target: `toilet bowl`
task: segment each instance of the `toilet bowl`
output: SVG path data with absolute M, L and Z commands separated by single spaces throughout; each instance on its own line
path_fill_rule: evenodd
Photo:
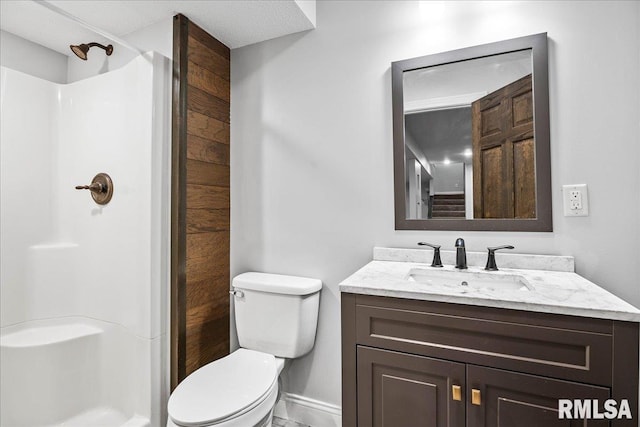
M 169 420 L 168 426 L 175 427 L 189 426 L 194 427 L 214 426 L 219 427 L 241 427 L 270 425 L 262 422 L 269 416 L 275 404 L 278 393 L 278 377 L 284 366 L 284 359 L 265 353 L 244 349 L 239 349 L 229 355 L 206 365 L 195 371 L 179 384 L 172 394 L 168 404 Z
M 278 378 L 284 367 L 285 359 L 300 357 L 311 350 L 315 341 L 321 281 L 312 279 L 263 273 L 245 273 L 234 278 L 232 293 L 234 297 L 236 323 L 240 348 L 229 355 L 206 365 L 193 372 L 178 385 L 169 398 L 167 427 L 270 427 L 274 408 L 278 395 Z

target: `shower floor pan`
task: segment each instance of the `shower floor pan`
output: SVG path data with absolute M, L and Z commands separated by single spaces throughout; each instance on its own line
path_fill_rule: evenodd
M 65 318 L 31 321 L 3 328 L 0 334 L 0 368 L 2 375 L 0 394 L 0 426 L 57 427 L 148 427 L 150 423 L 148 418 L 139 415 L 128 399 L 123 398 L 127 391 L 132 389 L 135 378 L 125 355 L 130 354 L 132 342 L 127 333 L 108 323 L 80 317 Z
M 64 421 L 45 427 L 85 427 L 89 426 L 96 427 L 111 427 L 115 426 L 122 427 L 149 427 L 150 423 L 148 419 L 140 416 L 135 416 L 128 418 L 122 413 L 112 408 L 104 407 L 97 407 L 84 412 Z

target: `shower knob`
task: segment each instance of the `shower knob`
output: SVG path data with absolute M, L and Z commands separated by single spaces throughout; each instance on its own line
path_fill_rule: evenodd
M 96 182 L 97 183 L 93 183 L 90 185 L 86 185 L 76 186 L 75 189 L 88 189 L 93 192 L 97 192 L 100 193 L 104 191 L 103 186 L 100 184 Z
M 98 173 L 93 179 L 90 185 L 80 185 L 75 187 L 76 189 L 81 190 L 86 189 L 90 190 L 92 198 L 97 204 L 104 205 L 108 203 L 111 199 L 113 194 L 113 183 L 111 179 L 108 174 L 104 173 Z

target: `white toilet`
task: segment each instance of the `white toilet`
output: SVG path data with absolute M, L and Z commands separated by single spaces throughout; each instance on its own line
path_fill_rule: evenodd
M 278 378 L 284 366 L 285 359 L 301 357 L 312 349 L 315 341 L 319 302 L 319 295 L 322 285 L 320 280 L 298 277 L 263 273 L 249 272 L 236 276 L 232 283 L 235 306 L 235 316 L 240 349 L 225 357 L 210 363 L 193 372 L 178 385 L 169 398 L 167 427 L 202 427 L 206 426 L 227 427 L 269 427 L 278 394 Z

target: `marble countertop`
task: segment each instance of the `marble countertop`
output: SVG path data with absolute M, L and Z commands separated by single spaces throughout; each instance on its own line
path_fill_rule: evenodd
M 496 258 L 500 271 L 487 273 L 479 263 L 486 260 L 486 254 L 467 253 L 469 269 L 464 271 L 471 277 L 483 275 L 506 276 L 518 275 L 528 283 L 530 290 L 514 289 L 493 289 L 423 283 L 407 280 L 411 269 L 435 270 L 441 274 L 458 272 L 451 264 L 451 253 L 443 250 L 442 259 L 445 267 L 437 269 L 430 267 L 432 252 L 423 250 L 380 248 L 374 248 L 374 259 L 342 282 L 339 287 L 342 292 L 482 306 L 627 321 L 640 322 L 640 310 L 584 278 L 573 272 L 573 258 L 548 256 L 510 254 Z M 527 268 L 514 268 L 518 266 Z

